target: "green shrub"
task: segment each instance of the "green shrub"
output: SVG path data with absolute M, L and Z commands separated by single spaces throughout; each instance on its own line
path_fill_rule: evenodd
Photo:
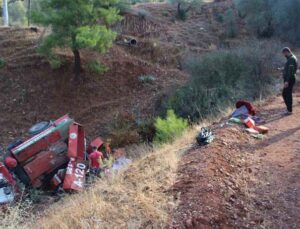
M 239 33 L 239 29 L 236 16 L 234 10 L 232 9 L 228 9 L 230 10 L 227 10 L 224 16 L 224 21 L 226 29 L 226 33 L 227 37 L 233 38 L 237 37 Z
M 51 69 L 54 70 L 60 69 L 62 67 L 63 63 L 59 57 L 55 56 L 52 56 L 48 58 Z
M 217 21 L 219 22 L 222 23 L 225 21 L 225 15 L 220 13 L 217 13 L 214 15 L 216 20 Z
M 9 12 L 10 24 L 14 26 L 24 26 L 26 23 L 27 22 L 26 7 L 24 3 L 24 2 L 19 1 L 15 1 L 15 2 L 10 3 L 8 8 Z
M 270 37 L 276 35 L 281 38 L 287 41 L 300 45 L 300 16 L 299 12 L 300 8 L 300 0 L 290 0 L 286 1 L 280 0 L 253 0 L 249 1 L 241 0 L 234 0 L 237 9 L 238 9 L 240 17 L 246 21 L 248 28 L 252 30 L 260 37 Z
M 169 17 L 169 13 L 167 12 L 163 12 L 162 15 L 164 17 Z
M 191 57 L 186 60 L 184 66 L 185 70 L 189 72 L 191 76 L 190 80 L 187 84 L 170 95 L 165 105 L 165 109 L 173 109 L 181 117 L 194 121 L 217 114 L 220 110 L 233 104 L 238 100 L 243 99 L 251 100 L 264 98 L 271 93 L 276 92 L 274 88 L 277 81 L 272 75 L 277 59 L 276 53 L 280 53 L 280 46 L 276 43 L 270 41 L 266 42 L 258 42 L 252 41 L 250 45 L 242 46 L 233 50 L 222 50 L 202 56 Z
M 93 61 L 88 64 L 88 69 L 92 72 L 98 74 L 102 74 L 106 73 L 109 69 L 104 65 L 97 61 Z
M 109 125 L 108 130 L 107 130 L 110 135 L 110 137 L 112 140 L 112 147 L 119 147 L 128 145 L 132 144 L 136 144 L 140 142 L 140 135 L 139 135 L 137 126 L 135 121 L 135 117 L 129 114 L 123 114 L 117 113 L 113 118 L 113 122 Z
M 173 141 L 176 137 L 179 137 L 188 126 L 188 125 L 187 121 L 181 118 L 177 117 L 173 110 L 168 110 L 167 113 L 166 119 L 158 118 L 156 119 L 155 123 L 156 133 L 154 141 L 157 143 L 162 143 L 169 142 Z
M 191 9 L 195 9 L 200 7 L 202 3 L 202 0 L 168 0 L 170 3 L 176 5 L 177 9 L 176 17 L 180 20 L 184 20 L 183 21 L 187 19 L 188 14 Z
M 279 0 L 256 0 L 250 1 L 238 0 L 234 0 L 236 6 L 239 12 L 240 17 L 244 19 L 246 21 L 248 28 L 258 35 L 260 37 L 270 37 L 274 35 L 274 21 L 272 9 L 272 5 Z
M 150 15 L 151 14 L 147 11 L 143 9 L 139 9 L 138 11 L 138 15 L 141 19 L 145 19 L 149 17 Z
M 5 67 L 6 63 L 6 61 L 4 59 L 0 58 L 0 69 L 4 67 Z
M 140 75 L 138 79 L 141 83 L 148 84 L 152 84 L 156 81 L 156 77 L 152 75 L 142 75 L 141 76 Z
M 176 17 L 180 20 L 185 21 L 187 18 L 188 11 L 183 9 L 179 9 L 177 12 L 177 13 Z
M 272 4 L 272 11 L 274 19 L 274 22 L 275 34 L 287 41 L 296 44 L 300 47 L 300 13 L 299 15 L 300 7 L 300 1 L 298 0 L 290 0 L 288 1 L 276 0 L 276 4 Z
M 155 135 L 156 132 L 154 124 L 154 120 L 152 118 L 150 119 L 142 120 L 141 122 L 137 123 L 138 125 L 138 132 L 142 141 L 142 142 L 146 142 L 149 143 L 153 142 Z

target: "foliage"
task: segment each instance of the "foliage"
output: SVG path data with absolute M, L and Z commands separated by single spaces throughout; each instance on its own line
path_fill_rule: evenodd
M 136 120 L 135 122 L 136 117 L 131 114 L 124 114 L 116 113 L 113 118 L 113 122 L 112 123 L 109 127 L 108 132 L 110 133 L 110 137 L 112 140 L 112 147 L 117 147 L 124 146 L 132 144 L 136 144 L 140 142 L 140 136 L 137 129 Z
M 51 55 L 53 56 L 49 56 L 48 58 L 50 65 L 51 69 L 56 70 L 62 67 L 63 64 L 61 59 L 57 56 L 55 55 Z
M 26 24 L 27 20 L 26 12 L 26 8 L 25 3 L 20 1 L 16 1 L 16 2 L 9 4 L 8 10 L 9 14 L 10 22 L 11 25 L 17 25 L 22 26 Z
M 197 5 L 202 3 L 202 0 L 169 0 L 170 3 L 175 5 L 177 6 L 177 10 L 176 17 L 181 20 L 183 20 L 183 21 L 187 19 L 187 15 L 189 11 L 193 8 L 197 6 Z
M 273 3 L 273 0 L 257 0 L 247 1 L 239 0 L 235 0 L 235 3 L 239 11 L 240 17 L 245 18 L 248 25 L 250 29 L 257 33 L 258 36 L 263 37 L 270 37 L 272 36 L 274 32 L 274 28 L 272 14 L 271 7 Z
M 149 143 L 153 142 L 155 135 L 156 132 L 154 124 L 154 120 L 151 118 L 149 119 L 143 120 L 138 123 L 138 132 L 143 143 L 144 142 Z
M 41 1 L 35 0 L 8 0 L 8 6 L 9 20 L 9 24 L 13 26 L 23 26 L 28 23 L 28 18 L 30 14 L 30 12 L 28 12 L 29 8 L 29 1 L 30 3 L 30 8 L 31 10 L 40 8 L 39 7 L 39 2 Z M 4 1 L 0 0 L 0 16 L 2 12 L 2 6 L 3 2 Z M 0 23 L 2 23 L 1 21 L 1 17 L 0 19 Z
M 2 58 L 0 58 L 0 69 L 4 68 L 6 64 L 6 61 Z
M 45 38 L 40 48 L 40 52 L 51 57 L 53 48 L 58 47 L 66 47 L 72 49 L 74 56 L 74 70 L 76 79 L 80 78 L 81 63 L 80 54 L 80 50 L 84 48 L 88 48 L 96 50 L 102 53 L 106 52 L 112 45 L 113 40 L 116 38 L 116 33 L 111 30 L 109 26 L 123 18 L 119 15 L 119 11 L 115 6 L 118 2 L 118 0 L 93 0 L 89 1 L 79 0 L 71 1 L 49 0 L 41 0 L 40 5 L 41 9 L 32 13 L 32 18 L 35 23 L 45 26 L 51 26 L 53 32 Z
M 259 37 L 270 37 L 276 35 L 290 42 L 300 45 L 300 14 L 298 13 L 300 10 L 300 0 L 291 0 L 287 1 L 277 0 L 253 0 L 249 1 L 239 0 L 235 0 L 235 3 L 241 17 L 245 19 L 249 28 L 256 32 Z
M 168 110 L 167 113 L 166 119 L 161 119 L 163 118 L 158 117 L 155 122 L 156 134 L 154 139 L 156 143 L 161 143 L 170 142 L 181 135 L 182 135 L 183 131 L 187 129 L 188 125 L 187 121 L 181 118 L 177 117 L 173 110 Z
M 152 84 L 156 81 L 156 77 L 152 75 L 140 75 L 142 76 L 138 76 L 140 77 L 138 78 L 140 82 L 147 84 Z
M 271 42 L 253 42 L 250 47 L 248 45 L 237 48 L 233 50 L 224 50 L 198 57 L 192 57 L 188 58 L 185 64 L 185 69 L 190 73 L 192 78 L 189 83 L 178 90 L 169 98 L 166 107 L 168 109 L 172 108 L 180 116 L 191 120 L 196 121 L 207 116 L 212 116 L 223 108 L 235 103 L 238 99 L 260 99 L 275 91 L 273 86 L 275 81 L 271 73 L 274 68 L 274 64 L 277 59 L 276 53 L 280 49 L 277 43 Z
M 138 10 L 138 15 L 141 19 L 145 19 L 150 16 L 150 14 L 147 10 L 141 9 Z
M 89 70 L 95 73 L 101 75 L 99 74 L 103 74 L 109 70 L 108 67 L 105 66 L 98 61 L 93 61 L 89 63 L 88 66 Z
M 230 10 L 227 10 L 223 18 L 220 17 L 219 20 L 223 20 L 224 24 L 225 22 L 226 29 L 226 33 L 227 37 L 234 38 L 238 36 L 239 30 L 237 22 L 236 16 L 233 9 L 228 9 Z
M 275 32 L 278 36 L 283 38 L 285 40 L 291 42 L 300 46 L 300 13 L 299 15 L 300 9 L 300 2 L 299 0 L 295 0 L 283 1 L 277 0 L 275 5 L 273 3 L 272 10 L 274 16 Z
M 164 0 L 124 0 L 121 2 L 123 2 L 133 5 L 140 3 L 151 3 L 164 2 Z

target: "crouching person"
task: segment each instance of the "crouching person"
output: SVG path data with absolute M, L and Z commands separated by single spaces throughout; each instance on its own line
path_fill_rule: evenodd
M 90 169 L 90 173 L 95 176 L 99 176 L 100 175 L 103 162 L 103 155 L 99 150 L 98 152 L 97 147 L 93 147 L 93 151 L 92 152 L 89 156 Z

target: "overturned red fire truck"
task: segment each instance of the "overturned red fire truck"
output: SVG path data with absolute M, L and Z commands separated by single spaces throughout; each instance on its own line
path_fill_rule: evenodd
M 67 115 L 66 115 L 52 122 L 42 122 L 35 125 L 29 130 L 30 138 L 24 142 L 19 140 L 12 144 L 7 148 L 7 152 L 4 158 L 4 163 L 0 163 L 0 204 L 11 202 L 14 198 L 15 191 L 18 190 L 17 183 L 14 179 L 15 177 L 28 187 L 37 188 L 44 188 L 54 190 L 60 187 L 66 190 L 71 190 L 80 191 L 84 188 L 87 170 L 89 165 L 87 157 L 86 151 L 92 147 L 100 148 L 103 144 L 102 138 L 98 138 L 92 141 L 87 150 L 85 134 L 83 127 Z

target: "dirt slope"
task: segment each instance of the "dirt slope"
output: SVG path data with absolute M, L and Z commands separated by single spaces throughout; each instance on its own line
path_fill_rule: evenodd
M 142 4 L 137 8 L 146 10 L 148 16 L 144 18 L 137 15 L 126 15 L 124 21 L 116 28 L 121 34 L 113 48 L 103 56 L 89 50 L 82 51 L 83 71 L 87 81 L 81 85 L 72 85 L 72 56 L 68 50 L 57 50 L 66 64 L 58 70 L 52 70 L 46 60 L 36 52 L 44 29 L 36 31 L 28 29 L 12 28 L 0 28 L 0 57 L 5 59 L 7 63 L 6 67 L 0 70 L 0 122 L 2 130 L 0 135 L 1 145 L 6 145 L 15 139 L 25 135 L 28 128 L 37 121 L 53 119 L 68 113 L 85 126 L 89 136 L 101 135 L 105 137 L 112 135 L 112 137 L 123 135 L 123 144 L 134 143 L 139 140 L 139 135 L 129 127 L 136 125 L 136 119 L 140 124 L 157 115 L 157 105 L 163 97 L 179 85 L 184 84 L 188 78 L 184 72 L 180 71 L 182 55 L 190 51 L 203 53 L 214 49 L 220 46 L 219 36 L 222 32 L 222 25 L 217 20 L 215 14 L 224 12 L 229 5 L 223 2 L 206 4 L 201 8 L 191 10 L 189 19 L 183 22 L 174 19 L 176 7 L 165 4 Z M 88 70 L 87 63 L 92 60 L 97 60 L 109 67 L 109 71 L 102 75 L 94 74 Z M 135 36 L 139 44 L 135 47 L 119 45 L 123 35 Z M 155 81 L 151 83 L 145 83 L 138 80 L 141 75 L 149 75 L 155 77 Z M 115 123 L 127 123 L 120 127 Z M 125 133 L 131 132 L 128 137 L 124 138 Z M 117 132 L 123 127 L 122 133 Z
M 88 135 L 93 136 L 102 134 L 107 136 L 113 129 L 112 124 L 119 116 L 123 122 L 127 118 L 131 121 L 136 119 L 145 120 L 154 114 L 155 105 L 160 96 L 174 86 L 179 85 L 186 80 L 186 75 L 177 70 L 170 68 L 166 69 L 129 54 L 121 47 L 115 46 L 104 56 L 89 52 L 83 52 L 85 83 L 81 85 L 75 85 L 71 82 L 72 76 L 72 66 L 71 57 L 64 53 L 67 65 L 58 70 L 52 70 L 46 60 L 36 53 L 36 49 L 39 35 L 26 29 L 0 29 L 0 40 L 1 55 L 7 62 L 6 68 L 0 70 L 0 98 L 2 103 L 0 109 L 1 137 L 1 143 L 7 144 L 15 138 L 24 135 L 27 129 L 34 123 L 41 120 L 56 119 L 67 112 L 87 127 Z M 86 63 L 88 59 L 100 60 L 111 69 L 103 75 L 98 75 L 88 71 Z M 156 80 L 152 83 L 143 83 L 138 78 L 143 75 L 153 75 Z M 5 36 L 8 40 L 2 40 Z
M 174 195 L 179 201 L 179 205 L 173 213 L 173 217 L 170 223 L 170 228 L 299 228 L 300 222 L 299 218 L 300 212 L 299 202 L 300 190 L 300 158 L 299 153 L 300 145 L 299 141 L 300 135 L 300 119 L 299 115 L 300 109 L 299 101 L 300 93 L 300 84 L 297 88 L 295 110 L 293 116 L 284 117 L 280 115 L 284 110 L 284 106 L 280 96 L 269 100 L 258 107 L 259 115 L 267 120 L 266 126 L 270 128 L 270 132 L 264 140 L 256 140 L 243 132 L 243 128 L 236 126 L 230 126 L 220 127 L 220 123 L 214 126 L 216 139 L 212 144 L 206 147 L 192 149 L 183 157 L 178 172 L 178 178 L 173 188 Z

